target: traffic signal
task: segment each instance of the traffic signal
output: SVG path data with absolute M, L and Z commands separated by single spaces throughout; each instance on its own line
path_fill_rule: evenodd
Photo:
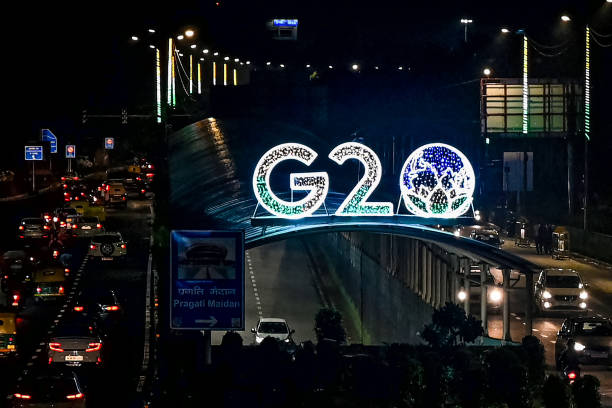
M 84 109 L 82 112 L 82 124 L 86 124 L 87 120 L 87 110 Z
M 122 108 L 121 116 L 121 120 L 122 124 L 127 124 L 128 117 L 127 113 L 127 109 L 126 108 Z

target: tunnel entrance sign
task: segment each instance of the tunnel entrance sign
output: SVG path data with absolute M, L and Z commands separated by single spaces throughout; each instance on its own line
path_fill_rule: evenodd
M 401 169 L 399 183 L 400 196 L 407 210 L 414 215 L 425 218 L 456 218 L 467 212 L 472 206 L 472 195 L 475 189 L 475 175 L 469 160 L 457 148 L 441 143 L 432 143 L 420 147 L 410 154 Z M 259 204 L 275 217 L 294 220 L 312 216 L 325 202 L 329 190 L 330 178 L 327 172 L 290 173 L 289 181 L 291 192 L 291 201 L 284 200 L 274 193 L 270 185 L 270 176 L 275 166 L 286 160 L 296 160 L 309 167 L 315 160 L 318 154 L 310 147 L 297 143 L 286 143 L 274 147 L 266 152 L 260 159 L 255 168 L 252 181 L 253 190 Z M 382 175 L 382 165 L 379 158 L 373 150 L 361 143 L 347 142 L 337 146 L 329 153 L 328 158 L 340 166 L 350 159 L 358 160 L 365 168 L 365 173 L 335 212 L 334 216 L 394 216 L 394 207 L 392 202 L 371 202 L 367 200 L 380 183 Z M 294 201 L 294 191 L 303 191 L 301 198 Z
M 171 329 L 186 330 L 211 330 L 220 331 L 245 329 L 244 313 L 244 231 L 204 231 L 172 230 L 171 235 L 171 264 L 170 325 Z

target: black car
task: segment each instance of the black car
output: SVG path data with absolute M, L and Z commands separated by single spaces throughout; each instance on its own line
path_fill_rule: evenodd
M 499 248 L 503 245 L 504 241 L 500 239 L 499 234 L 496 230 L 490 229 L 480 229 L 476 230 L 472 230 L 470 236 L 471 238 L 485 243 Z
M 61 369 L 57 367 L 44 367 L 34 372 L 26 373 L 22 380 L 17 383 L 15 391 L 10 397 L 12 407 L 45 406 L 78 407 L 85 407 L 85 392 L 79 381 L 76 373 L 71 370 Z
M 561 354 L 566 347 L 568 340 L 572 338 L 575 342 L 574 349 L 577 352 L 580 363 L 585 364 L 592 364 L 612 366 L 612 322 L 610 319 L 593 316 L 580 316 L 566 319 L 558 333 L 555 345 L 555 359 L 558 365 Z
M 98 328 L 105 334 L 117 324 L 124 314 L 124 310 L 121 304 L 118 293 L 112 289 L 107 289 L 95 287 L 78 292 L 72 311 L 74 313 L 79 313 L 87 316 L 95 321 Z

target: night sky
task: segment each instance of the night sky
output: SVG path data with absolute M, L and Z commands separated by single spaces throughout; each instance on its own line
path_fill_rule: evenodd
M 41 127 L 52 126 L 66 132 L 76 132 L 83 106 L 118 114 L 121 106 L 129 106 L 131 110 L 143 103 L 140 99 L 147 88 L 148 51 L 143 43 L 138 46 L 129 43 L 129 37 L 134 34 L 142 36 L 149 27 L 168 32 L 177 32 L 188 25 L 197 28 L 198 42 L 232 55 L 259 61 L 270 59 L 295 66 L 305 61 L 347 67 L 354 61 L 366 66 L 377 64 L 408 64 L 420 78 L 450 84 L 479 77 L 483 65 L 492 64 L 499 76 L 520 76 L 520 64 L 512 56 L 516 45 L 500 45 L 499 27 L 527 28 L 529 35 L 544 44 L 559 44 L 569 37 L 577 43 L 562 60 L 542 61 L 534 75 L 581 77 L 581 32 L 586 17 L 601 32 L 612 33 L 612 5 L 602 1 L 497 1 L 396 2 L 268 1 L 260 2 L 226 0 L 217 6 L 214 1 L 171 2 L 159 8 L 155 2 L 50 3 L 35 7 L 24 2 L 12 13 L 5 13 L 4 38 L 8 40 L 8 88 L 4 95 L 7 102 L 11 143 L 36 138 Z M 298 43 L 272 42 L 266 37 L 265 21 L 274 17 L 298 18 L 300 23 Z M 474 20 L 468 31 L 469 42 L 465 46 L 463 27 L 459 21 L 464 16 Z M 564 12 L 572 14 L 574 28 L 561 27 L 559 17 Z M 611 82 L 596 78 L 605 70 L 599 67 L 593 78 L 609 89 Z M 611 48 L 602 54 L 609 68 Z M 19 31 L 9 22 L 15 18 L 21 22 Z

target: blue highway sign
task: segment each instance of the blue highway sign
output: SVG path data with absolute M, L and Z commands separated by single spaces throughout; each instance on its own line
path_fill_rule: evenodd
M 171 233 L 171 264 L 170 323 L 171 329 L 224 331 L 229 330 L 245 330 L 244 267 L 244 231 L 196 231 L 174 230 Z
M 65 158 L 69 158 L 71 159 L 75 158 L 76 154 L 76 149 L 75 145 L 66 145 L 65 150 L 66 148 L 65 154 Z
M 25 160 L 30 161 L 42 161 L 43 159 L 43 147 L 41 146 L 25 146 Z
M 114 149 L 114 138 L 112 137 L 106 137 L 105 140 L 105 149 Z
M 41 132 L 41 140 L 44 141 L 49 141 L 50 143 L 50 153 L 57 153 L 57 137 L 48 129 L 42 129 Z

